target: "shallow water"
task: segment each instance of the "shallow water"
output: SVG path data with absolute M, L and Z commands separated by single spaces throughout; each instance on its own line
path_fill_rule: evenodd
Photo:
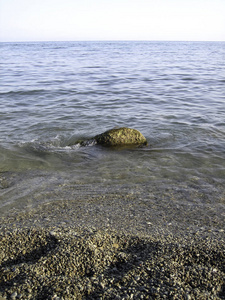
M 0 203 L 1 213 L 6 213 L 11 208 L 21 209 L 32 207 L 43 202 L 75 198 L 78 194 L 104 193 L 109 190 L 123 191 L 124 186 L 129 190 L 143 190 L 144 185 L 151 186 L 163 194 L 166 188 L 183 186 L 183 198 L 191 202 L 188 191 L 193 185 L 210 198 L 210 202 L 225 204 L 224 194 L 225 170 L 225 59 L 225 42 L 60 42 L 48 43 L 1 43 L 0 130 Z M 92 137 L 108 129 L 122 126 L 139 129 L 148 140 L 148 147 L 125 149 L 110 149 L 94 145 L 83 147 L 73 144 L 78 140 Z

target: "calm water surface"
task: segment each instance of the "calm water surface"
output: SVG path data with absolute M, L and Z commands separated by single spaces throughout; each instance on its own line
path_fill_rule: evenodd
M 176 187 L 183 190 L 186 201 L 191 201 L 188 195 L 188 190 L 194 188 L 205 194 L 208 200 L 225 204 L 225 42 L 53 42 L 46 43 L 0 43 L 1 56 L 0 115 L 0 209 L 2 214 L 13 208 L 22 209 L 28 206 L 32 207 L 42 202 L 73 198 L 80 193 L 101 193 L 119 191 L 124 188 L 136 190 L 151 186 L 163 193 L 165 188 Z M 123 126 L 139 129 L 148 139 L 148 146 L 143 148 L 123 149 L 109 149 L 98 146 L 81 147 L 70 145 L 81 139 L 92 137 L 108 129 Z

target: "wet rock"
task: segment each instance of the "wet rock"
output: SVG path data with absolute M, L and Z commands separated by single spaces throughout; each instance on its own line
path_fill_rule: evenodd
M 83 147 L 90 146 L 92 146 L 96 144 L 96 143 L 95 139 L 90 139 L 86 140 L 79 140 L 75 143 L 78 144 Z
M 118 128 L 109 130 L 105 132 L 94 137 L 94 140 L 95 138 L 97 144 L 109 146 L 113 146 L 134 145 L 147 145 L 147 141 L 146 139 L 138 130 L 124 127 L 120 128 Z

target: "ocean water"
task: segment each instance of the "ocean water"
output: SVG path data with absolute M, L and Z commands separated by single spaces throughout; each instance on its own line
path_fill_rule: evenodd
M 17 210 L 33 207 L 44 202 L 73 199 L 81 195 L 130 192 L 152 190 L 162 196 L 169 189 L 177 190 L 177 200 L 192 203 L 191 191 L 204 195 L 204 201 L 225 206 L 225 42 L 39 42 L 35 43 L 0 43 L 1 60 L 0 73 L 1 77 L 0 88 L 0 210 L 2 215 L 12 209 Z M 148 147 L 122 148 L 111 149 L 95 145 L 84 147 L 75 144 L 78 140 L 92 137 L 109 129 L 123 126 L 139 129 L 148 141 Z

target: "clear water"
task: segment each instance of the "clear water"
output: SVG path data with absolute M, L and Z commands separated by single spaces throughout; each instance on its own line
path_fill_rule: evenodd
M 120 192 L 125 187 L 129 190 L 152 186 L 163 194 L 165 188 L 185 186 L 185 197 L 188 202 L 188 191 L 195 183 L 195 188 L 211 197 L 210 201 L 224 204 L 225 178 L 225 42 L 53 42 L 46 43 L 0 43 L 1 60 L 0 73 L 1 77 L 0 94 L 0 208 L 2 214 L 13 208 L 22 209 L 28 206 L 34 206 L 42 202 L 73 198 L 80 193 L 102 193 L 107 190 Z M 141 131 L 148 141 L 148 146 L 143 148 L 123 149 L 109 149 L 95 145 L 86 147 L 70 146 L 78 140 L 92 137 L 108 129 L 121 126 L 135 128 Z

